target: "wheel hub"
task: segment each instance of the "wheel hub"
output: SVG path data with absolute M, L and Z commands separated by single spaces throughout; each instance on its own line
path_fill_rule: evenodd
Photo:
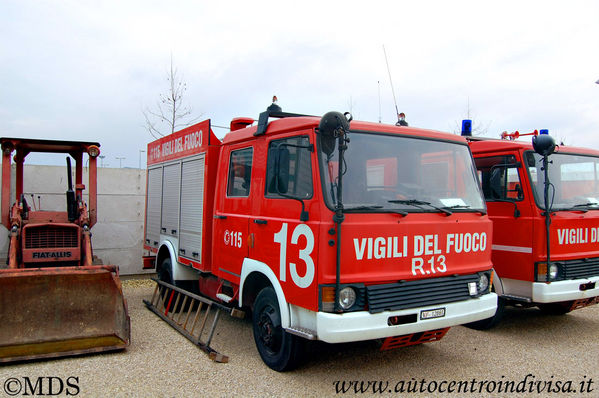
M 280 325 L 275 314 L 274 308 L 266 307 L 261 315 L 259 324 L 260 334 L 260 338 L 265 346 L 274 352 L 278 351 L 280 344 Z

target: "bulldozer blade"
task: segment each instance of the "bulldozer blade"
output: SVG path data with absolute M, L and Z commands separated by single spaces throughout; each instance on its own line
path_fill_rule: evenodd
M 45 358 L 61 357 L 112 350 L 124 349 L 130 342 L 130 321 L 116 266 L 100 266 L 23 269 L 0 269 L 0 363 Z

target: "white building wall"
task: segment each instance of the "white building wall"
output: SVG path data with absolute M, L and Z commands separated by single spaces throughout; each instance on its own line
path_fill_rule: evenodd
M 95 255 L 102 259 L 104 264 L 114 264 L 119 266 L 121 274 L 126 275 L 153 272 L 142 270 L 142 250 L 145 209 L 146 169 L 98 168 L 98 221 L 92 229 L 92 243 Z M 24 170 L 24 189 L 26 199 L 33 210 L 40 205 L 42 210 L 65 210 L 67 184 L 66 167 L 31 165 L 26 164 Z M 5 227 L 0 225 L 0 267 L 5 267 L 8 248 L 8 232 Z M 84 169 L 83 183 L 87 185 L 87 169 Z M 14 201 L 14 193 L 11 196 L 11 206 Z M 14 192 L 14 164 L 13 166 L 13 188 Z

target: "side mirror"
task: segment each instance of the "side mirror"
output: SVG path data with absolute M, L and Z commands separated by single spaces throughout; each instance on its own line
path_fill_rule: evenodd
M 327 113 L 322 117 L 318 128 L 320 135 L 320 145 L 322 152 L 329 156 L 334 152 L 335 148 L 336 139 L 344 134 L 345 131 L 349 130 L 349 124 L 352 119 L 351 115 L 347 111 L 344 115 L 337 111 L 332 111 Z
M 283 145 L 277 145 L 268 149 L 267 174 L 268 178 L 267 185 L 267 193 L 276 194 L 286 194 L 288 190 L 289 174 L 289 150 Z
M 552 154 L 555 150 L 556 145 L 554 140 L 551 136 L 544 134 L 536 136 L 533 136 L 532 140 L 532 144 L 535 152 L 542 156 L 547 156 Z
M 288 192 L 289 178 L 289 170 L 290 156 L 288 148 L 284 146 L 279 146 L 275 155 L 275 191 L 278 193 L 285 194 Z
M 520 184 L 516 184 L 515 189 L 517 193 L 517 196 L 518 200 L 521 200 L 525 197 L 524 196 L 523 190 Z

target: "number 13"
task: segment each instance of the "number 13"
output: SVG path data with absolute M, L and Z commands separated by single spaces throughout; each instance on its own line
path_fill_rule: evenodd
M 297 267 L 295 263 L 289 263 L 289 267 L 290 275 L 293 281 L 298 287 L 303 288 L 309 287 L 313 282 L 315 274 L 315 264 L 310 256 L 314 247 L 314 236 L 312 230 L 305 224 L 298 224 L 293 231 L 291 238 L 291 244 L 297 245 L 300 236 L 306 237 L 306 246 L 299 251 L 299 259 L 305 263 L 306 269 L 306 275 L 300 276 L 297 272 Z M 283 223 L 280 231 L 274 234 L 274 242 L 280 244 L 280 280 L 286 282 L 287 256 L 287 247 L 288 223 Z

